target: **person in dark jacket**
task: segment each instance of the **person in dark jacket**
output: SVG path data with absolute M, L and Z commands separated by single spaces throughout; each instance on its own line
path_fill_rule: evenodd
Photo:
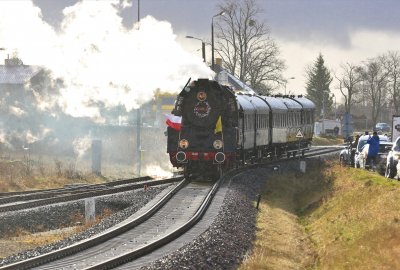
M 367 165 L 369 163 L 371 168 L 373 168 L 375 166 L 376 162 L 376 158 L 379 151 L 379 137 L 377 134 L 377 132 L 373 132 L 373 136 L 371 137 L 367 140 L 367 144 L 369 144 L 368 154 L 366 162 Z

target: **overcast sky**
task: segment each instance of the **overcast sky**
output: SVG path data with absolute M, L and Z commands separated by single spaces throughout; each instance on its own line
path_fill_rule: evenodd
M 323 54 L 327 66 L 333 70 L 337 70 L 341 62 L 349 62 L 358 63 L 369 58 L 385 53 L 389 50 L 400 50 L 400 1 L 395 0 L 264 0 L 258 0 L 259 5 L 264 11 L 262 19 L 270 28 L 272 37 L 276 40 L 281 50 L 282 56 L 286 62 L 288 69 L 284 72 L 286 77 L 296 77 L 288 82 L 287 89 L 296 93 L 305 93 L 305 82 L 304 71 L 306 66 L 313 63 L 319 53 Z M 140 18 L 150 15 L 159 20 L 164 20 L 170 22 L 179 42 L 186 50 L 201 57 L 199 41 L 186 39 L 183 37 L 190 35 L 210 41 L 211 17 L 219 12 L 216 4 L 220 1 L 206 0 L 141 0 L 140 5 Z M 35 4 L 41 8 L 44 20 L 57 27 L 62 19 L 62 10 L 67 6 L 74 4 L 78 1 L 72 0 L 55 1 L 51 0 L 33 0 Z M 128 26 L 137 19 L 138 0 L 133 0 L 133 6 L 122 11 L 123 23 Z M 206 58 L 210 59 L 209 52 Z

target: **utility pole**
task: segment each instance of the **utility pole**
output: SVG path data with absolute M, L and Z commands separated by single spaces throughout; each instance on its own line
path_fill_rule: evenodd
M 211 26 L 211 45 L 212 49 L 211 54 L 212 52 L 211 66 L 211 68 L 214 72 L 214 64 L 215 66 L 214 61 L 214 30 L 213 21 L 214 17 L 221 16 L 225 14 L 225 11 L 221 11 L 221 12 L 217 14 L 212 17 Z
M 141 110 L 139 107 L 137 110 L 137 126 L 136 124 L 137 130 L 136 134 L 137 138 L 137 172 L 139 178 L 141 174 L 141 136 Z

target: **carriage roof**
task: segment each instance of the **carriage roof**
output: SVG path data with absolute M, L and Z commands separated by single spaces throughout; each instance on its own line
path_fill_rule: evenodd
M 286 105 L 284 104 L 282 100 L 271 96 L 259 96 L 259 98 L 265 101 L 269 106 L 271 110 L 271 111 L 275 112 L 278 111 L 282 112 L 283 111 L 287 111 L 288 109 Z
M 289 110 L 300 110 L 302 109 L 302 105 L 297 102 L 294 100 L 290 98 L 286 97 L 281 97 L 283 98 L 278 98 L 282 100 L 282 102 L 286 105 Z
M 252 112 L 256 111 L 256 109 L 255 107 L 245 95 L 237 95 L 237 100 L 241 109 L 244 111 L 248 112 Z
M 310 100 L 304 97 L 297 97 L 293 99 L 297 101 L 302 105 L 303 109 L 308 109 L 310 110 L 315 109 L 315 104 Z

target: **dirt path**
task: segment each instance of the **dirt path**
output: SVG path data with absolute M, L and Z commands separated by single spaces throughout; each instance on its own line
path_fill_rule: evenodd
M 314 252 L 312 244 L 303 228 L 300 224 L 297 216 L 279 207 L 275 204 L 274 206 L 266 205 L 263 208 L 264 213 L 263 218 L 265 226 L 266 234 L 263 241 L 266 242 L 268 247 L 265 253 L 267 269 L 305 269 L 310 267 L 315 264 L 316 253 Z M 281 202 L 285 207 L 288 203 Z

